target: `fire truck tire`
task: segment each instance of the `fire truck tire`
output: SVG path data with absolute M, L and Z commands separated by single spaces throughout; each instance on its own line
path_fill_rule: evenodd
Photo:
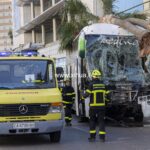
M 50 141 L 54 143 L 60 142 L 61 136 L 61 131 L 58 131 L 50 133 Z

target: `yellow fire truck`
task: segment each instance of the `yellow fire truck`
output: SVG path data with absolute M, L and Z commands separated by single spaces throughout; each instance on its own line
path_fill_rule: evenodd
M 2 52 L 0 54 L 0 135 L 5 135 L 28 134 L 46 134 L 50 135 L 51 142 L 59 142 L 61 137 L 61 133 L 63 126 L 63 114 L 61 94 L 58 88 L 57 81 L 55 74 L 55 68 L 53 60 L 49 58 L 43 57 L 35 56 L 35 51 L 32 55 L 32 52 L 20 53 L 22 52 L 16 54 L 20 56 L 13 55 L 15 54 Z

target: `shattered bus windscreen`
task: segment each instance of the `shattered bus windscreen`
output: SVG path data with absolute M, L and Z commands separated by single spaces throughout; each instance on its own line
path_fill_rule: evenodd
M 134 38 L 136 37 L 131 36 L 101 35 L 88 35 L 86 36 L 87 44 L 87 48 L 86 55 L 88 67 L 88 71 L 90 72 L 91 70 L 96 69 L 102 70 L 104 80 L 112 81 L 125 80 L 127 81 L 142 82 L 144 81 L 144 77 L 143 70 L 141 64 L 141 60 L 139 59 L 138 52 L 139 48 L 137 39 Z
M 38 89 L 53 88 L 57 85 L 55 85 L 54 66 L 52 61 L 46 60 L 0 60 L 0 88 L 1 90 L 6 89 Z

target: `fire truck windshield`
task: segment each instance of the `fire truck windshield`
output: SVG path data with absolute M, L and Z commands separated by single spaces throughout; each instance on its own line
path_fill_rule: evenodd
M 0 60 L 0 89 L 38 89 L 53 88 L 56 86 L 55 81 L 54 68 L 53 63 L 52 61 L 44 60 L 28 60 L 30 59 L 24 60 L 16 60 L 12 59 L 14 60 Z

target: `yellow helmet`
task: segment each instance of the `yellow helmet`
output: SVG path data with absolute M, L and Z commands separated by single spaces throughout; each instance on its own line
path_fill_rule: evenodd
M 98 70 L 93 70 L 92 73 L 92 77 L 96 78 L 94 77 L 100 77 L 101 76 L 101 72 Z

